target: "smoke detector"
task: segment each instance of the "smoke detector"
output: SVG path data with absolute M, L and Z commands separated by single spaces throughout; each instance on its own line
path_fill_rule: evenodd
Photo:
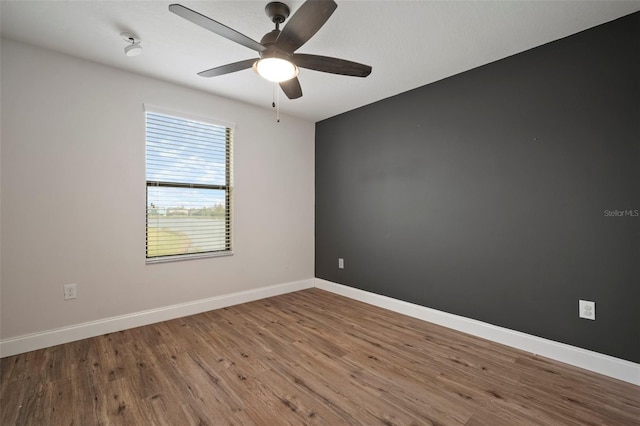
M 127 32 L 120 33 L 120 35 L 123 40 L 129 44 L 124 48 L 125 56 L 136 56 L 140 55 L 142 51 L 142 47 L 140 44 L 140 39 L 136 36 L 132 34 Z

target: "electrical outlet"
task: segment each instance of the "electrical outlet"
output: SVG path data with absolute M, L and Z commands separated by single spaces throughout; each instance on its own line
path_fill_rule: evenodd
M 63 286 L 64 296 L 64 300 L 68 300 L 77 298 L 76 291 L 76 284 L 67 284 Z
M 338 261 L 338 265 L 339 269 L 344 269 L 344 260 L 343 258 L 339 258 Z
M 595 320 L 595 302 L 582 300 L 579 300 L 579 317 L 584 319 Z

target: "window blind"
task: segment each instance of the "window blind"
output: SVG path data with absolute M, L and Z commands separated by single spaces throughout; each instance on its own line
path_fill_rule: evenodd
M 146 116 L 146 259 L 159 259 L 191 257 L 231 253 L 231 164 L 232 130 L 228 127 L 147 111 Z

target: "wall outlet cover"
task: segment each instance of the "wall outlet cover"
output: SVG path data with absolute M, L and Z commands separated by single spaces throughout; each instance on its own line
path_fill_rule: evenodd
M 579 300 L 579 317 L 584 319 L 595 320 L 595 302 L 583 300 Z
M 76 292 L 76 284 L 67 284 L 63 286 L 64 297 L 64 301 L 65 300 L 75 299 L 77 297 Z

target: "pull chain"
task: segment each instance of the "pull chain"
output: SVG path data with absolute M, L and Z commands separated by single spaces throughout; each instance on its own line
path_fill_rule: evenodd
M 277 123 L 281 122 L 280 121 L 280 90 L 276 90 L 277 95 L 276 96 L 277 103 L 276 110 L 276 115 Z
M 276 106 L 275 100 L 276 96 L 276 87 L 277 83 L 274 82 L 272 88 L 273 86 L 272 97 L 272 107 L 275 108 Z
M 279 124 L 280 120 L 280 92 L 278 89 L 278 83 L 273 82 L 273 93 L 272 108 L 276 108 L 276 119 Z

